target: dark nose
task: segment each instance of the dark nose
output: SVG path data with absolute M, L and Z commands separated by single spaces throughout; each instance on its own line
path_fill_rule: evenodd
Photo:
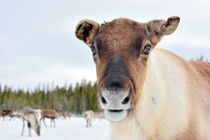
M 124 87 L 123 84 L 124 84 L 123 79 L 122 79 L 119 77 L 111 77 L 113 78 L 108 78 L 105 83 L 106 83 L 105 86 L 107 90 L 120 90 Z

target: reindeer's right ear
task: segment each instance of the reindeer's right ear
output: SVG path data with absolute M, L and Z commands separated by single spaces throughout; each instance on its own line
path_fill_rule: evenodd
M 81 20 L 78 24 L 76 28 L 75 34 L 77 38 L 83 41 L 89 46 L 91 46 L 93 42 L 93 38 L 95 37 L 98 32 L 100 26 L 97 22 L 90 20 L 84 19 L 86 20 Z

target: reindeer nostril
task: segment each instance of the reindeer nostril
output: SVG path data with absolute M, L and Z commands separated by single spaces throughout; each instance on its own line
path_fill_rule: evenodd
M 129 102 L 130 98 L 128 95 L 122 102 L 122 104 L 127 104 Z
M 107 87 L 108 90 L 118 90 L 122 88 L 122 84 L 118 82 L 111 82 L 113 83 L 109 83 L 109 85 Z
M 101 97 L 101 100 L 103 104 L 107 104 L 107 102 L 105 98 L 103 97 Z

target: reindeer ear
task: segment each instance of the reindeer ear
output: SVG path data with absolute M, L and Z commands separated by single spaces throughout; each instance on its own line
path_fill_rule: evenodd
M 75 34 L 77 38 L 83 41 L 89 46 L 91 46 L 93 42 L 93 39 L 97 33 L 99 29 L 99 24 L 97 22 L 90 20 L 84 19 L 86 20 L 81 20 L 76 27 L 76 29 Z
M 168 21 L 162 20 L 155 20 L 151 21 L 148 23 L 150 31 L 151 32 L 156 33 L 154 34 L 165 35 L 169 35 L 173 33 L 176 29 L 179 23 L 180 19 L 179 17 L 175 16 L 173 17 L 171 17 L 166 20 Z

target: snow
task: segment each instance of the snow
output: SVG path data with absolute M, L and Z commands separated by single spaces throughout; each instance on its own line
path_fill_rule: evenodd
M 46 119 L 46 124 L 49 126 L 45 127 L 42 123 L 41 130 L 41 135 L 40 137 L 36 136 L 36 135 L 32 129 L 32 137 L 28 137 L 28 128 L 26 127 L 24 132 L 24 136 L 21 136 L 22 124 L 22 123 L 21 119 L 17 119 L 9 121 L 9 118 L 6 118 L 4 122 L 1 117 L 0 120 L 0 134 L 1 140 L 100 140 L 109 140 L 110 138 L 110 131 L 109 122 L 103 119 L 97 119 L 93 120 L 92 125 L 92 127 L 86 128 L 85 125 L 86 123 L 84 118 L 79 118 L 73 117 L 75 118 L 65 119 L 60 118 L 56 120 L 56 127 L 50 127 L 50 121 Z

